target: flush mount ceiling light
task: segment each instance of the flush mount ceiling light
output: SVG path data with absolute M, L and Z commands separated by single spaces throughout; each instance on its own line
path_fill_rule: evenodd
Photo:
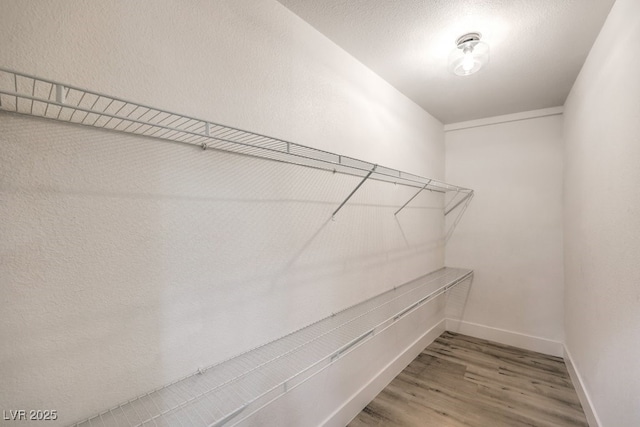
M 489 56 L 489 48 L 487 44 L 480 41 L 481 37 L 481 33 L 468 33 L 458 38 L 456 42 L 456 47 L 451 53 L 449 57 L 449 69 L 455 74 L 459 76 L 466 76 L 477 72 L 488 62 Z

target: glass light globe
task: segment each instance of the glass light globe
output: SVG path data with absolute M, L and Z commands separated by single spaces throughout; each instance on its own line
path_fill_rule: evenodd
M 487 44 L 479 40 L 480 35 L 476 33 L 472 33 L 461 37 L 458 41 L 456 48 L 451 53 L 449 57 L 449 69 L 455 74 L 459 76 L 466 76 L 475 73 L 488 63 L 489 57 L 489 48 Z

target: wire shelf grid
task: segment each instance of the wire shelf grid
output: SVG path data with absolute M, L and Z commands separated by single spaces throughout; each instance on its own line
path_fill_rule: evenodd
M 255 412 L 267 404 L 315 375 L 347 353 L 422 305 L 472 277 L 473 270 L 445 267 L 343 310 L 328 317 L 275 340 L 200 371 L 192 375 L 138 397 L 74 425 L 78 427 L 149 426 L 213 426 L 232 425 Z
M 0 110 L 72 123 L 199 146 L 205 149 L 212 149 L 340 173 L 363 177 L 369 174 L 371 179 L 444 193 L 452 191 L 468 193 L 472 190 L 364 161 L 287 141 L 144 105 L 115 97 L 26 74 L 0 68 Z

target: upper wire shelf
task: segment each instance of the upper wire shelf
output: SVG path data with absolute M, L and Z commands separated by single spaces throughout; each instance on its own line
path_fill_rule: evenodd
M 96 92 L 10 70 L 0 68 L 0 110 L 41 117 L 93 127 L 146 136 L 239 154 L 361 177 L 444 193 L 453 191 L 463 196 L 472 193 L 471 189 L 458 186 L 330 152 L 184 115 L 167 111 Z
M 473 270 L 445 267 L 364 301 L 275 340 L 205 369 L 161 388 L 157 389 L 75 424 L 75 427 L 172 426 L 205 426 L 214 427 L 234 425 L 256 412 L 271 402 L 314 376 L 358 346 L 389 327 L 408 314 L 459 284 L 471 279 Z

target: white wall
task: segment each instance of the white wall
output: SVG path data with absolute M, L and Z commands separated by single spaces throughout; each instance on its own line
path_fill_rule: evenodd
M 0 302 L 0 398 L 3 408 L 57 408 L 61 425 L 73 422 L 295 329 L 443 265 L 441 197 L 424 193 L 395 219 L 392 212 L 413 194 L 413 189 L 368 181 L 332 223 L 329 215 L 359 181 L 355 178 L 212 152 L 160 141 L 1 113 L 0 118 L 0 276 L 2 295 Z M 0 3 L 0 66 L 333 151 L 436 178 L 444 178 L 444 134 L 440 123 L 275 1 L 71 1 L 45 2 L 20 0 Z M 313 406 L 321 395 L 331 400 L 305 420 L 307 426 L 321 422 L 354 392 L 350 380 L 372 378 L 387 362 L 360 353 L 357 369 L 332 376 L 308 390 L 303 402 Z M 394 347 L 396 355 L 444 315 L 439 315 L 404 332 L 402 344 L 390 335 L 378 345 Z
M 447 183 L 469 183 L 476 193 L 446 246 L 446 263 L 475 269 L 474 280 L 467 294 L 460 291 L 452 295 L 448 309 L 449 329 L 526 348 L 558 355 L 562 355 L 563 326 L 562 200 L 562 115 L 523 119 L 519 118 L 548 114 L 548 109 L 524 115 L 507 116 L 473 123 L 447 126 L 446 139 L 446 169 Z M 447 228 L 453 227 L 457 214 L 454 210 L 447 218 Z
M 638 75 L 640 60 L 634 48 L 640 38 L 640 3 L 636 0 L 617 0 L 567 100 L 565 107 L 564 193 L 565 265 L 565 315 L 566 345 L 602 425 L 608 427 L 640 425 L 640 193 L 640 82 Z

